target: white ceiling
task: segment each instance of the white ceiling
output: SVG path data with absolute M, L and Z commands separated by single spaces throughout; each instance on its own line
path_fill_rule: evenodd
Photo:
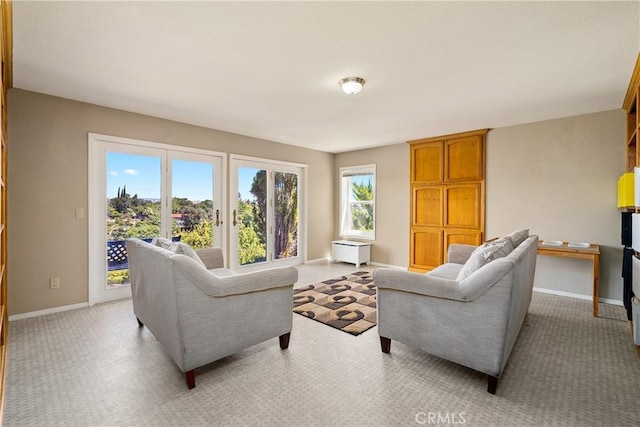
M 115 108 L 334 153 L 401 142 L 407 140 L 482 128 L 492 128 L 620 108 L 640 48 L 640 20 L 638 2 L 276 2 L 29 2 L 14 0 L 14 87 Z M 336 84 L 340 78 L 354 75 L 367 79 L 363 91 L 357 95 L 344 95 Z

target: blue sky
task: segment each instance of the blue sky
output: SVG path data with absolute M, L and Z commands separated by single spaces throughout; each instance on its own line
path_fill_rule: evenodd
M 128 194 L 133 195 L 137 194 L 139 198 L 150 199 L 159 199 L 161 181 L 160 158 L 151 156 L 138 155 L 114 152 L 107 152 L 107 198 L 117 197 L 117 191 L 125 186 Z M 212 200 L 212 164 L 180 160 L 172 160 L 172 167 L 173 182 L 172 187 L 173 197 L 186 198 L 193 201 Z M 238 181 L 239 191 L 244 199 L 251 197 L 250 190 L 253 178 L 260 169 L 240 167 Z

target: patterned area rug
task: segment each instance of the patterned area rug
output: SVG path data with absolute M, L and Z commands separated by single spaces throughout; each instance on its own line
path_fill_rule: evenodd
M 356 336 L 376 325 L 376 290 L 371 272 L 356 272 L 351 274 L 294 290 L 294 312 Z

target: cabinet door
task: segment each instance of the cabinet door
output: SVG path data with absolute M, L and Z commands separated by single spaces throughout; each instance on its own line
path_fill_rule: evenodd
M 443 230 L 434 228 L 416 228 L 411 230 L 410 266 L 413 268 L 425 270 L 430 270 L 442 264 Z
M 451 229 L 447 229 L 444 231 L 444 235 L 443 256 L 444 262 L 448 262 L 447 257 L 448 249 L 451 244 L 463 244 L 474 245 L 479 246 L 482 242 L 482 232 L 479 230 Z
M 471 183 L 469 184 L 453 184 L 444 186 L 445 196 L 445 215 L 444 219 L 446 228 L 482 228 L 482 216 L 483 208 L 481 198 L 481 183 Z
M 442 186 L 420 186 L 412 188 L 412 226 L 420 226 L 443 227 L 443 190 Z
M 444 162 L 445 166 L 445 182 L 476 181 L 481 181 L 484 177 L 484 144 L 482 136 L 470 136 L 447 140 L 445 144 Z
M 413 183 L 431 184 L 442 183 L 443 177 L 443 141 L 425 143 L 412 145 L 411 162 L 411 179 Z

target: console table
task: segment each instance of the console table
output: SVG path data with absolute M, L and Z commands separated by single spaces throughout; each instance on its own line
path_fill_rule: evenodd
M 598 318 L 599 286 L 599 245 L 590 243 L 588 247 L 580 247 L 572 246 L 567 242 L 563 242 L 559 245 L 546 245 L 541 240 L 538 244 L 537 254 L 542 255 L 591 260 L 593 268 L 593 316 Z
M 366 243 L 343 240 L 339 240 L 335 241 L 332 241 L 332 255 L 333 261 L 341 261 L 356 264 L 356 268 L 359 268 L 361 264 L 370 262 L 370 251 L 371 243 Z

